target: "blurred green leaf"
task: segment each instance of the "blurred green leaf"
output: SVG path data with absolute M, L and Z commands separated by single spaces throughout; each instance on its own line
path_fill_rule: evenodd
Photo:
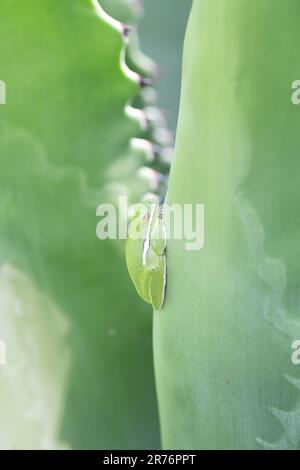
M 138 86 L 124 75 L 120 67 L 120 54 L 123 44 L 120 34 L 98 18 L 91 0 L 29 0 L 1 0 L 0 72 L 7 85 L 7 104 L 0 108 L 0 262 L 18 278 L 1 280 L 1 324 L 0 337 L 7 338 L 7 371 L 11 367 L 10 360 L 13 350 L 13 367 L 22 364 L 32 375 L 30 380 L 18 374 L 8 380 L 5 373 L 1 371 L 0 400 L 1 434 L 0 447 L 32 448 L 47 447 L 49 442 L 79 448 L 155 448 L 159 446 L 158 427 L 151 355 L 151 312 L 137 297 L 129 281 L 124 261 L 122 241 L 101 241 L 96 238 L 96 206 L 102 202 L 116 202 L 119 194 L 127 194 L 134 203 L 141 193 L 147 189 L 146 182 L 137 175 L 140 162 L 129 148 L 130 138 L 141 134 L 138 124 L 125 116 L 124 109 L 128 100 L 139 93 Z M 26 313 L 20 324 L 18 317 L 11 314 L 5 298 L 17 303 Z M 37 420 L 26 417 L 38 399 L 44 408 L 36 412 Z M 12 438 L 5 436 L 6 420 L 12 429 L 21 428 Z M 7 415 L 7 408 L 14 407 L 21 394 L 20 412 Z M 21 340 L 21 334 L 32 329 L 34 334 L 25 345 Z M 27 386 L 32 382 L 42 385 L 35 396 Z M 24 281 L 21 289 L 14 288 L 19 277 Z M 60 328 L 59 323 L 68 325 L 68 336 Z M 24 396 L 17 391 L 23 388 L 27 390 Z M 40 413 L 44 413 L 42 428 L 40 422 Z M 70 357 L 69 365 L 63 356 Z

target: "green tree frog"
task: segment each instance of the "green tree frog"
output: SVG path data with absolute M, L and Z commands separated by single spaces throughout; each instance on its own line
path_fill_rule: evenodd
M 146 302 L 152 305 L 155 310 L 161 310 L 163 306 L 165 298 L 167 272 L 166 257 L 166 232 L 159 203 L 153 200 L 148 200 L 145 204 L 141 205 L 135 212 L 129 227 L 129 233 L 125 250 L 127 267 L 131 278 L 139 296 Z

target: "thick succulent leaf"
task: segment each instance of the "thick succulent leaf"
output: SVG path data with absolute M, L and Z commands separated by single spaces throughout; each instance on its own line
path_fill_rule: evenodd
M 89 0 L 1 0 L 0 61 L 1 78 L 7 83 L 7 104 L 0 107 L 0 263 L 16 273 L 17 279 L 1 281 L 1 337 L 6 338 L 8 363 L 1 372 L 0 396 L 1 422 L 0 447 L 48 447 L 47 441 L 76 448 L 145 448 L 158 446 L 158 430 L 151 353 L 151 317 L 149 309 L 138 298 L 129 282 L 123 255 L 123 241 L 101 241 L 96 238 L 96 206 L 102 202 L 115 202 L 119 194 L 126 194 L 135 202 L 143 190 L 147 191 L 147 179 L 136 176 L 141 161 L 130 152 L 129 138 L 142 134 L 137 123 L 125 116 L 124 109 L 128 100 L 139 93 L 138 85 L 124 74 L 120 66 L 120 54 L 124 44 L 119 32 L 103 21 L 96 13 L 96 2 Z M 27 429 L 28 435 L 20 431 L 13 439 L 5 436 L 7 409 L 14 407 L 16 389 L 10 399 L 7 390 L 15 388 L 27 390 L 20 408 L 33 407 L 37 399 L 30 391 L 28 378 L 18 374 L 7 379 L 12 350 L 14 364 L 21 363 L 32 373 L 32 381 L 41 385 L 38 393 L 45 410 L 43 425 L 47 439 L 39 435 L 40 423 L 16 412 L 8 417 L 11 427 Z M 10 303 L 14 300 L 27 313 L 20 324 L 16 316 L 10 315 Z M 32 351 L 20 338 L 20 328 L 25 331 L 34 328 L 34 336 L 29 340 Z M 67 342 L 56 320 L 57 316 L 69 325 Z M 14 288 L 19 276 L 25 281 L 22 289 Z M 71 357 L 69 365 L 59 358 L 61 354 Z M 59 412 L 51 405 L 58 402 Z
M 143 4 L 143 0 L 101 0 L 101 4 L 104 10 L 115 19 L 123 23 L 124 28 L 128 30 L 130 35 L 130 42 L 128 45 L 126 53 L 126 62 L 131 69 L 136 71 L 144 76 L 154 78 L 157 74 L 157 66 L 149 57 L 142 53 L 139 43 L 139 38 L 136 29 L 137 26 L 144 13 Z
M 292 341 L 300 338 L 299 299 L 300 266 L 299 261 L 299 195 L 300 161 L 299 109 L 291 103 L 291 83 L 299 77 L 299 56 L 294 44 L 298 43 L 300 6 L 298 0 L 196 0 L 193 6 L 185 46 L 182 99 L 175 157 L 167 199 L 169 203 L 205 203 L 205 247 L 200 251 L 185 251 L 185 241 L 170 240 L 168 247 L 168 285 L 165 308 L 155 313 L 154 336 L 156 371 L 164 447 L 172 448 L 229 449 L 280 448 L 300 448 L 300 425 L 299 366 L 291 364 Z

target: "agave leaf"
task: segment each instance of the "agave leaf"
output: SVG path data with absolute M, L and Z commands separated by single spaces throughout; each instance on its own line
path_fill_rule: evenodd
M 126 194 L 135 202 L 143 190 L 147 191 L 146 180 L 136 175 L 141 163 L 130 151 L 130 137 L 142 135 L 137 122 L 125 116 L 124 109 L 128 100 L 139 93 L 138 84 L 124 73 L 120 66 L 120 56 L 124 43 L 119 32 L 100 18 L 96 11 L 96 2 L 89 0 L 32 0 L 25 2 L 18 0 L 2 0 L 0 7 L 1 25 L 0 36 L 0 62 L 1 78 L 7 83 L 7 104 L 0 107 L 0 265 L 7 265 L 26 281 L 22 290 L 14 290 L 14 281 L 1 284 L 1 337 L 8 338 L 8 328 L 12 331 L 7 342 L 7 357 L 10 362 L 10 351 L 16 351 L 28 370 L 35 363 L 32 373 L 36 383 L 41 383 L 46 369 L 49 375 L 38 392 L 45 409 L 44 433 L 57 447 L 62 443 L 74 448 L 149 448 L 158 446 L 158 429 L 151 354 L 151 314 L 137 297 L 128 280 L 121 241 L 99 241 L 96 237 L 96 206 L 102 202 L 115 202 L 120 194 Z M 28 435 L 21 431 L 12 439 L 5 438 L 6 420 L 10 420 L 10 427 L 25 429 L 25 417 L 16 412 L 7 418 L 6 409 L 13 406 L 13 396 L 9 399 L 8 387 L 27 387 L 19 374 L 11 384 L 3 371 L 0 385 L 1 447 L 35 448 L 42 447 L 36 421 L 28 419 L 26 427 Z M 15 317 L 10 318 L 5 302 L 7 295 L 31 314 L 24 317 L 22 329 L 35 329 L 30 356 L 20 337 L 20 325 Z M 67 341 L 61 333 L 52 310 L 59 312 L 59 317 L 70 326 Z M 29 390 L 24 395 L 26 406 L 35 401 Z M 59 360 L 61 348 L 64 355 L 70 356 L 70 365 Z M 49 307 L 45 307 L 39 298 L 48 299 Z M 50 350 L 43 346 L 47 334 Z M 53 402 L 59 403 L 59 411 L 51 406 Z M 67 385 L 63 391 L 62 376 Z M 47 400 L 46 390 L 52 396 Z M 41 353 L 44 361 L 37 360 Z M 64 371 L 58 373 L 56 366 Z
M 300 425 L 299 366 L 291 364 L 292 341 L 300 338 L 299 301 L 300 268 L 298 255 L 300 230 L 298 213 L 300 166 L 299 109 L 291 103 L 291 83 L 299 77 L 299 58 L 295 45 L 299 38 L 300 4 L 296 0 L 196 0 L 193 6 L 185 44 L 182 98 L 177 142 L 167 199 L 168 203 L 205 203 L 205 245 L 201 251 L 186 251 L 184 240 L 168 242 L 168 285 L 165 308 L 155 313 L 154 326 L 155 363 L 164 448 L 234 449 L 261 449 L 300 448 Z

